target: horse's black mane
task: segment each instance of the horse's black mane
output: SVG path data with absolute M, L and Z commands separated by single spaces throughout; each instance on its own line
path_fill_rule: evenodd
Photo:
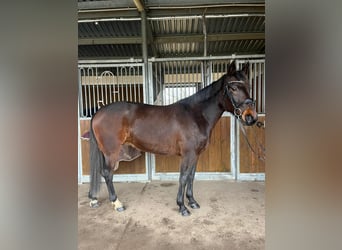
M 192 95 L 186 98 L 180 100 L 176 103 L 186 104 L 190 104 L 189 105 L 202 102 L 215 95 L 222 89 L 222 86 L 226 75 L 223 75 L 223 76 L 209 85 Z

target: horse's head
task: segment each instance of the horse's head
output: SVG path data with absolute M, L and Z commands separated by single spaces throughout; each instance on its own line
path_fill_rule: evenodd
M 224 95 L 228 98 L 225 98 L 225 102 L 226 110 L 232 113 L 245 125 L 251 126 L 256 122 L 258 118 L 256 110 L 255 101 L 250 98 L 249 91 L 249 81 L 247 76 L 249 68 L 249 63 L 245 64 L 241 70 L 237 71 L 236 69 L 235 60 L 228 66 L 228 72 L 224 79 Z

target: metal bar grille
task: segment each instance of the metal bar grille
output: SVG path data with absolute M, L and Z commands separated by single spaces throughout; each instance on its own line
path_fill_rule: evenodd
M 154 100 L 154 104 L 159 105 L 166 105 L 171 104 L 179 100 L 187 97 L 193 94 L 199 90 L 199 87 L 202 82 L 202 71 L 203 73 L 201 61 L 165 61 L 161 62 L 154 62 L 152 67 L 153 71 Z
M 250 90 L 250 94 L 253 99 L 256 100 L 256 104 L 257 112 L 260 113 L 266 113 L 265 100 L 265 60 L 263 59 L 255 60 L 251 59 L 253 60 L 237 60 L 238 64 L 238 68 L 241 68 L 243 64 L 249 62 L 249 74 Z
M 143 66 L 140 62 L 135 64 L 107 64 L 98 65 L 94 64 L 90 65 L 79 65 L 79 82 L 80 94 L 79 98 L 80 106 L 80 118 L 90 117 L 95 114 L 98 109 L 103 106 L 118 101 L 139 102 L 143 102 Z
M 168 61 L 154 61 L 152 65 L 153 76 L 154 104 L 159 105 L 167 105 L 176 102 L 193 94 L 213 81 L 218 79 L 227 72 L 228 67 L 230 60 L 188 60 L 170 60 Z M 257 112 L 261 113 L 265 113 L 265 59 L 254 59 L 248 60 L 240 59 L 236 61 L 240 69 L 244 63 L 249 62 L 250 65 L 249 69 L 250 91 L 251 97 L 257 101 Z M 205 82 L 206 76 L 210 82 Z

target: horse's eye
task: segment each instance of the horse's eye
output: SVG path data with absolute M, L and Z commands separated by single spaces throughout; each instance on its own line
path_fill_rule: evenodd
M 230 86 L 230 89 L 234 90 L 232 91 L 237 91 L 239 89 L 235 86 Z

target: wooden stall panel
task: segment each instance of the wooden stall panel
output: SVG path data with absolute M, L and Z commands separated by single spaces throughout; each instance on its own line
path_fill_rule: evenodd
M 242 132 L 240 127 L 240 134 L 239 138 L 240 148 L 240 173 L 265 173 L 265 161 L 258 158 L 258 156 L 265 158 L 265 128 L 254 125 L 254 126 L 250 127 L 244 126 L 248 140 L 253 149 L 259 155 L 257 155 L 251 150 L 246 141 L 246 139 Z M 263 123 L 265 122 L 265 116 L 259 117 L 259 121 Z
M 230 117 L 222 117 L 218 122 L 214 128 L 210 139 L 210 143 L 207 149 L 201 154 L 197 167 L 197 172 L 231 172 L 230 159 Z M 156 165 L 156 173 L 175 172 L 179 172 L 180 161 L 180 157 L 176 156 L 169 156 L 155 155 Z
M 120 162 L 119 167 L 119 169 L 113 174 L 141 174 L 146 173 L 145 157 L 145 153 L 144 152 L 141 156 L 133 161 L 129 162 Z M 81 139 L 82 161 L 82 171 L 83 175 L 89 175 L 90 173 L 89 152 L 89 141 L 87 140 Z M 88 120 L 80 120 L 80 129 L 81 135 L 88 131 L 89 131 L 90 123 L 90 119 L 86 119 Z
M 89 153 L 90 148 L 89 145 L 89 141 L 84 139 L 78 139 L 81 140 L 81 150 L 82 168 L 82 174 L 85 175 L 90 175 Z M 91 120 L 80 120 L 80 134 L 81 136 L 88 131 L 89 131 L 90 121 Z

